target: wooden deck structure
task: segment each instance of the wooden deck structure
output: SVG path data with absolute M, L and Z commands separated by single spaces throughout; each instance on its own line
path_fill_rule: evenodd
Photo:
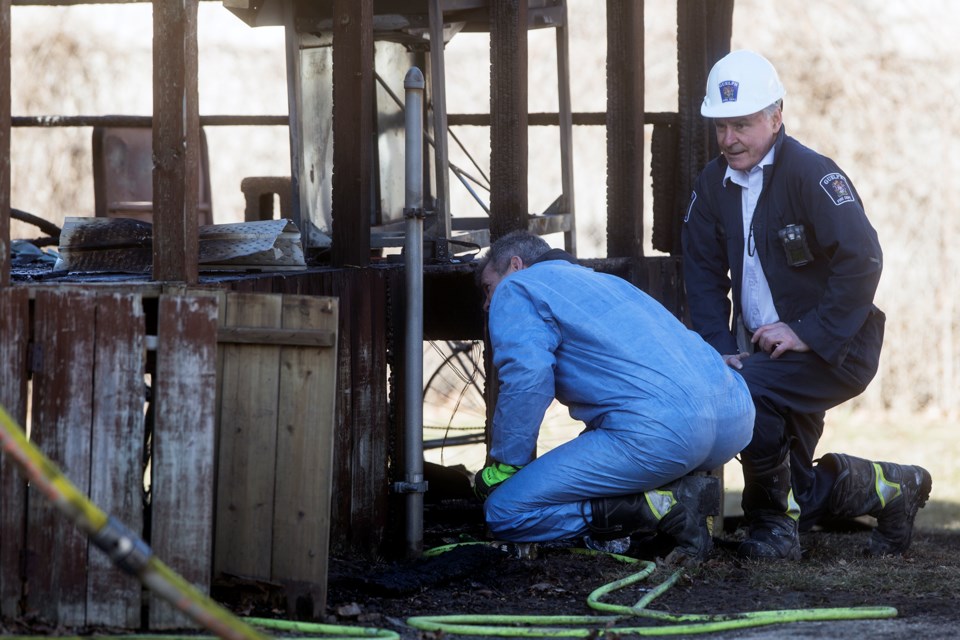
M 328 262 L 297 273 L 204 277 L 198 272 L 197 205 L 200 119 L 197 102 L 197 0 L 153 0 L 154 32 L 154 220 L 153 270 L 150 277 L 103 284 L 73 278 L 27 283 L 12 280 L 10 254 L 10 127 L 47 125 L 12 117 L 10 102 L 11 4 L 78 4 L 84 1 L 0 0 L 0 403 L 24 423 L 29 416 L 34 438 L 58 463 L 87 478 L 86 488 L 132 527 L 149 525 L 154 548 L 201 585 L 209 585 L 220 570 L 290 583 L 291 607 L 308 614 L 322 612 L 325 566 L 311 577 L 297 574 L 297 558 L 238 562 L 253 544 L 276 549 L 266 522 L 215 500 L 231 493 L 224 486 L 250 480 L 254 443 L 227 435 L 243 412 L 265 407 L 266 399 L 247 406 L 239 390 L 229 395 L 223 387 L 239 369 L 229 365 L 230 305 L 226 295 L 273 294 L 281 297 L 259 301 L 262 313 L 315 299 L 337 314 L 333 325 L 336 385 L 330 401 L 329 485 L 310 497 L 314 506 L 329 499 L 329 552 L 377 557 L 397 553 L 399 499 L 389 488 L 399 472 L 390 461 L 401 460 L 402 398 L 402 376 L 403 282 L 400 265 L 371 264 L 373 89 L 374 16 L 381 7 L 442 8 L 440 0 L 333 0 L 333 136 L 333 240 Z M 686 315 L 679 260 L 679 225 L 685 199 L 708 156 L 711 138 L 698 109 L 709 65 L 728 50 L 734 0 L 677 0 L 680 97 L 676 113 L 643 112 L 643 0 L 607 0 L 607 107 L 604 113 L 569 113 L 570 125 L 607 127 L 607 258 L 588 261 L 592 267 L 621 275 L 656 297 L 681 318 Z M 0 615 L 22 615 L 25 605 L 62 624 L 115 624 L 136 629 L 140 621 L 136 588 L 117 586 L 75 531 L 46 513 L 0 458 Z M 527 113 L 527 2 L 492 0 L 479 3 L 491 35 L 491 112 L 448 115 L 450 123 L 490 126 L 493 159 L 489 234 L 492 239 L 527 225 L 527 127 L 562 123 L 563 113 Z M 483 339 L 480 302 L 469 263 L 425 266 L 425 339 Z M 153 463 L 162 468 L 172 455 L 190 463 L 156 471 L 164 483 L 152 490 L 149 511 L 138 498 L 143 436 L 143 374 L 155 375 Z M 654 247 L 671 255 L 647 258 L 642 241 L 644 126 L 653 125 Z M 295 404 L 316 396 L 307 387 L 296 387 L 274 399 L 273 417 L 284 413 L 287 425 L 303 426 L 315 407 Z M 277 0 L 288 34 L 288 58 L 295 69 L 300 39 L 296 19 L 303 0 Z M 302 148 L 299 85 L 291 79 L 291 148 Z M 291 164 L 293 219 L 302 226 L 302 166 Z M 156 607 L 148 626 L 155 629 L 177 626 L 162 607 Z M 326 464 L 308 456 L 289 472 Z M 146 363 L 138 356 L 153 339 L 158 346 Z M 226 1 L 235 10 L 253 9 L 242 0 Z M 184 522 L 184 499 L 198 519 Z M 251 500 L 259 488 L 248 486 L 243 498 Z M 96 124 L 80 117 L 65 124 Z M 301 485 L 291 491 L 318 491 Z

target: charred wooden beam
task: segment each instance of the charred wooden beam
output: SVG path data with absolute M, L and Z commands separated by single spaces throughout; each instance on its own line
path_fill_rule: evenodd
M 675 254 L 681 253 L 680 242 L 682 217 L 678 212 L 684 210 L 683 202 L 689 197 L 689 192 L 682 192 L 678 189 L 679 171 L 678 126 L 654 125 L 651 139 L 652 214 L 653 218 L 651 243 L 654 250 Z
M 492 241 L 511 231 L 527 228 L 528 206 L 528 151 L 527 120 L 528 116 L 527 27 L 528 3 L 524 0 L 504 0 L 490 3 L 491 115 L 491 154 L 490 233 Z
M 463 113 L 459 114 L 448 114 L 447 118 L 449 126 L 490 126 L 491 122 L 490 114 L 484 113 Z M 607 126 L 607 112 L 573 112 L 571 116 L 573 126 Z M 528 126 L 559 126 L 560 118 L 559 113 L 543 112 L 528 113 L 527 120 Z M 677 114 L 672 112 L 645 112 L 643 115 L 644 123 L 648 125 L 675 125 L 678 121 Z
M 607 180 L 607 257 L 628 257 L 639 261 L 643 256 L 643 208 L 644 92 L 644 65 L 643 0 L 626 1 L 607 0 L 607 155 L 608 159 Z
M 678 66 L 679 159 L 678 192 L 683 198 L 691 193 L 696 177 L 709 159 L 718 152 L 716 142 L 710 130 L 710 122 L 699 114 L 708 71 L 716 61 L 730 51 L 734 0 L 678 0 L 677 8 Z M 675 215 L 682 216 L 682 206 Z
M 0 287 L 0 403 L 18 424 L 26 424 L 28 384 L 28 356 L 31 331 L 29 321 L 29 292 L 25 287 Z M 22 596 L 21 566 L 26 520 L 27 484 L 8 455 L 0 456 L 0 486 L 4 487 L 0 507 L 0 616 L 11 619 L 19 615 Z
M 153 222 L 155 230 L 153 261 L 153 276 L 154 280 L 193 283 L 198 282 L 198 241 L 197 228 L 200 148 L 198 98 L 197 12 L 199 0 L 153 0 L 153 93 L 154 97 L 153 142 L 154 165 L 153 182 Z
M 42 128 L 103 126 L 118 127 L 151 127 L 153 123 L 153 116 L 121 115 L 104 115 L 100 116 L 82 115 L 70 116 L 52 115 L 42 116 L 11 116 L 11 127 L 38 127 Z M 210 126 L 289 126 L 289 118 L 285 115 L 208 115 L 199 117 L 199 123 L 201 127 Z
M 372 0 L 334 0 L 333 57 L 333 116 L 332 233 L 331 259 L 334 266 L 366 266 L 369 262 L 371 213 L 373 209 L 373 141 L 375 134 L 374 88 L 373 4 Z
M 11 68 L 10 64 L 11 50 L 11 25 L 10 0 L 0 0 L 0 288 L 9 285 L 11 261 L 10 248 L 10 206 L 11 202 L 10 161 L 11 141 L 10 137 L 11 119 Z

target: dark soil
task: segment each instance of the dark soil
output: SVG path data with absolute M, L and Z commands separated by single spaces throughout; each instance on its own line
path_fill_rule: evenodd
M 713 633 L 709 637 L 778 638 L 782 637 L 889 638 L 922 635 L 927 638 L 955 637 L 960 619 L 960 531 L 916 532 L 912 548 L 904 557 L 871 559 L 859 555 L 869 536 L 869 526 L 853 522 L 840 529 L 814 531 L 803 536 L 804 560 L 798 563 L 758 563 L 740 560 L 735 554 L 737 521 L 727 518 L 726 529 L 715 536 L 716 548 L 709 561 L 692 571 L 648 605 L 648 609 L 673 613 L 717 614 L 769 610 L 850 607 L 895 607 L 896 620 L 812 622 L 781 624 L 759 630 Z M 583 555 L 563 548 L 537 547 L 535 557 L 518 557 L 517 548 L 490 543 L 454 545 L 449 551 L 412 561 L 374 563 L 333 558 L 328 581 L 328 622 L 391 629 L 408 638 L 467 637 L 438 631 L 418 631 L 405 623 L 410 617 L 458 614 L 601 615 L 587 605 L 588 595 L 599 587 L 638 572 L 644 565 L 626 563 L 608 555 Z M 478 507 L 458 506 L 454 520 L 441 510 L 427 511 L 425 550 L 466 540 L 485 540 Z M 649 589 L 667 580 L 674 570 L 660 566 L 647 580 L 604 597 L 603 601 L 629 606 L 637 603 Z M 669 552 L 669 542 L 661 539 L 635 541 L 627 555 L 644 560 L 653 560 Z M 668 623 L 632 618 L 620 626 L 663 626 Z M 628 637 L 610 629 L 605 637 Z

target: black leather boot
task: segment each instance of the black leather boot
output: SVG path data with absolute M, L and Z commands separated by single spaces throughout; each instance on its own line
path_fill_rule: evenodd
M 745 485 L 741 504 L 748 527 L 748 537 L 738 546 L 738 554 L 745 558 L 768 560 L 800 560 L 801 556 L 798 528 L 800 509 L 793 496 L 791 485 L 789 456 L 785 456 L 769 470 L 761 471 L 744 460 L 743 464 Z
M 837 473 L 837 478 L 831 492 L 828 507 L 831 515 L 841 517 L 874 516 L 877 520 L 877 525 L 872 534 L 868 545 L 864 550 L 865 555 L 900 555 L 909 548 L 912 538 L 914 520 L 919 509 L 925 505 L 932 487 L 932 478 L 927 470 L 919 466 L 894 464 L 889 462 L 875 462 L 843 454 L 830 453 L 822 457 L 819 463 L 833 466 Z
M 684 490 L 686 485 L 700 487 L 705 483 L 696 483 L 692 477 L 687 485 L 684 478 L 653 491 L 625 496 L 599 498 L 591 500 L 592 519 L 589 523 L 592 537 L 598 540 L 608 540 L 641 533 L 662 533 L 668 535 L 676 542 L 676 546 L 665 559 L 665 563 L 694 566 L 706 559 L 714 544 L 708 528 L 706 518 L 697 507 L 701 495 L 694 495 L 696 489 Z

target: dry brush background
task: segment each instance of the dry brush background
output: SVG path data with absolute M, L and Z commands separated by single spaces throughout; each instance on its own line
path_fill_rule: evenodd
M 789 133 L 838 161 L 856 184 L 884 245 L 886 263 L 877 302 L 888 314 L 887 336 L 880 374 L 868 391 L 849 406 L 863 415 L 933 420 L 947 425 L 960 414 L 960 318 L 956 298 L 960 276 L 959 156 L 960 121 L 951 111 L 960 101 L 960 40 L 955 35 L 960 5 L 948 0 L 867 0 L 850 4 L 822 0 L 736 0 L 733 46 L 757 49 L 775 62 L 786 86 L 785 121 Z M 12 115 L 147 114 L 151 112 L 151 5 L 12 8 Z M 281 30 L 274 28 L 250 29 L 216 2 L 203 2 L 199 14 L 201 114 L 285 114 L 287 106 Z M 12 205 L 60 224 L 64 215 L 93 215 L 90 129 L 15 129 L 12 138 Z M 208 127 L 216 221 L 241 220 L 243 205 L 239 182 L 244 176 L 289 174 L 286 128 Z M 604 110 L 605 3 L 595 0 L 569 0 L 574 111 Z M 602 127 L 576 129 L 574 156 L 580 256 L 602 256 L 605 250 L 605 139 Z M 649 0 L 646 4 L 646 111 L 676 110 L 675 2 Z M 488 106 L 486 36 L 458 34 L 447 48 L 449 112 L 480 111 Z M 544 209 L 559 191 L 556 132 L 530 132 L 531 210 Z M 530 33 L 530 111 L 556 110 L 556 82 L 552 32 Z M 482 165 L 488 165 L 487 130 L 458 131 Z M 35 237 L 36 229 L 14 224 L 14 237 Z M 469 206 L 462 194 L 454 193 L 454 212 Z M 958 449 L 950 436 L 946 453 Z

